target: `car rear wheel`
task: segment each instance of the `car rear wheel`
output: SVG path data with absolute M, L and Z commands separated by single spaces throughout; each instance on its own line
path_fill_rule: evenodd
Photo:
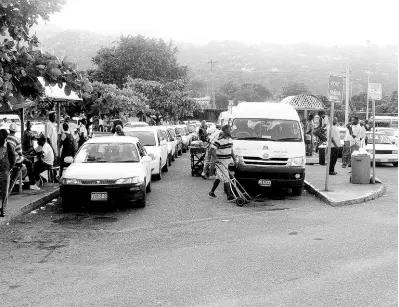
M 152 191 L 151 186 L 151 180 L 146 187 L 146 193 L 150 193 Z

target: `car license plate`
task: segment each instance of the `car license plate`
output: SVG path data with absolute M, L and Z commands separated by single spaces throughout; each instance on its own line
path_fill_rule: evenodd
M 271 186 L 271 181 L 269 180 L 264 179 L 260 179 L 258 182 L 258 183 L 260 186 L 269 187 Z
M 106 201 L 108 200 L 108 196 L 106 192 L 104 193 L 93 193 L 95 192 L 91 193 L 91 200 L 94 201 Z

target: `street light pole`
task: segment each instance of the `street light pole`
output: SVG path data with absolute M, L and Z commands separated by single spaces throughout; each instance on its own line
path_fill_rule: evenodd
M 211 69 L 212 81 L 212 85 L 213 101 L 212 108 L 215 109 L 216 109 L 215 95 L 214 80 L 213 65 L 219 61 L 214 61 L 212 60 L 207 63 L 210 64 L 211 64 Z
M 368 70 L 367 87 L 367 92 L 366 109 L 366 120 L 370 119 L 369 118 L 369 93 L 370 75 L 370 41 L 367 41 L 368 47 Z

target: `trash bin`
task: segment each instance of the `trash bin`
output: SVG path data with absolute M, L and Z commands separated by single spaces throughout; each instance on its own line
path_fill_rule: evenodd
M 326 146 L 322 145 L 323 146 L 319 146 L 318 150 L 319 156 L 319 164 L 321 165 L 325 165 L 326 161 Z
M 351 158 L 351 182 L 355 184 L 369 184 L 370 182 L 370 155 L 366 154 L 353 154 Z

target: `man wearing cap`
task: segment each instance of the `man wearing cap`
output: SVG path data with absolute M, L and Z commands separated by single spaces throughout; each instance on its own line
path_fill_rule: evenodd
M 21 143 L 15 134 L 16 134 L 16 126 L 13 122 L 9 128 L 10 133 L 7 137 L 7 141 L 13 146 L 15 153 L 16 160 L 16 164 L 22 164 L 26 167 L 30 185 L 30 189 L 33 190 L 40 190 L 40 189 L 35 183 L 34 173 L 33 166 L 32 162 L 22 156 L 22 148 Z
M 54 152 L 54 155 L 58 156 L 58 144 L 57 129 L 55 123 L 56 118 L 55 113 L 55 111 L 51 111 L 48 113 L 49 119 L 45 125 L 45 131 L 44 135 L 47 139 L 49 142 L 49 144 L 52 148 Z

